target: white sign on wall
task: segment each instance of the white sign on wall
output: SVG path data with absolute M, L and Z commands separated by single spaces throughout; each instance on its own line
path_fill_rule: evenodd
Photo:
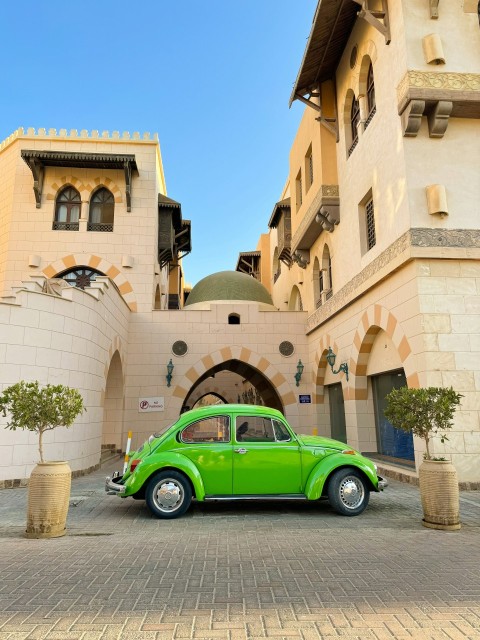
M 145 412 L 164 411 L 164 397 L 151 397 L 147 398 L 139 398 L 138 407 L 138 412 L 142 413 Z

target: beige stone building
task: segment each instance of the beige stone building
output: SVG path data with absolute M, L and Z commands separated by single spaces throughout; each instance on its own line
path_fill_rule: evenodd
M 372 0 L 333 3 L 320 0 L 291 98 L 307 104 L 291 150 L 287 180 L 271 213 L 265 211 L 265 229 L 255 251 L 240 252 L 235 271 L 211 275 L 196 285 L 185 300 L 181 258 L 191 250 L 191 224 L 183 218 L 180 204 L 167 196 L 158 139 L 147 134 L 18 130 L 0 146 L 0 386 L 23 379 L 65 383 L 80 389 L 88 409 L 72 428 L 52 431 L 46 445 L 49 459 L 67 459 L 76 473 L 98 466 L 103 445 L 124 449 L 128 430 L 133 430 L 134 447 L 153 431 L 173 421 L 181 412 L 203 401 L 261 403 L 280 408 L 297 431 L 333 435 L 377 457 L 387 470 L 414 477 L 422 456 L 421 444 L 394 430 L 383 418 L 384 395 L 395 386 L 451 385 L 464 396 L 447 449 L 463 483 L 479 483 L 480 425 L 480 224 L 480 35 L 476 1 Z M 0 484 L 25 481 L 38 458 L 32 435 L 0 430 Z M 326 362 L 329 347 L 337 355 L 334 368 Z
M 463 482 L 478 482 L 480 445 L 480 316 L 480 34 L 476 2 L 457 0 L 447 3 L 407 0 L 330 3 L 322 0 L 318 5 L 291 98 L 307 105 L 290 153 L 288 180 L 269 220 L 270 236 L 269 249 L 262 236 L 255 259 L 256 272 L 264 274 L 264 261 L 273 266 L 271 278 L 262 281 L 270 288 L 275 307 L 305 312 L 310 389 L 315 400 L 315 422 L 322 433 L 343 438 L 360 450 L 377 454 L 383 463 L 408 475 L 422 459 L 422 444 L 391 427 L 383 416 L 384 396 L 395 386 L 452 386 L 464 396 L 447 447 L 436 444 L 436 455 L 449 452 Z M 336 355 L 335 371 L 342 362 L 348 373 L 333 374 L 326 358 L 330 346 Z M 248 272 L 244 261 L 241 254 L 236 268 Z

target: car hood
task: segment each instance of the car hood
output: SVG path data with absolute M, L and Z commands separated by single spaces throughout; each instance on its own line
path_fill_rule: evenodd
M 297 434 L 297 438 L 303 446 L 315 447 L 319 447 L 328 449 L 332 449 L 340 451 L 347 449 L 351 449 L 348 445 L 339 441 L 322 436 L 302 435 Z

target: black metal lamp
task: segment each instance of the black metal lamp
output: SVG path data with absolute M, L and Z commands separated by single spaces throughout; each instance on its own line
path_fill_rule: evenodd
M 304 368 L 304 366 L 301 361 L 302 360 L 299 360 L 297 366 L 297 372 L 294 376 L 294 377 L 296 381 L 296 385 L 298 388 L 301 379 Z
M 346 375 L 346 380 L 349 381 L 348 372 L 348 364 L 345 362 L 340 365 L 337 371 L 334 370 L 334 367 L 336 359 L 336 355 L 330 346 L 326 358 L 328 363 L 330 366 L 333 374 L 337 374 L 343 371 Z
M 167 387 L 170 387 L 171 385 L 172 378 L 172 374 L 174 367 L 173 363 L 171 358 L 169 362 L 167 365 L 167 373 L 166 377 L 167 383 Z

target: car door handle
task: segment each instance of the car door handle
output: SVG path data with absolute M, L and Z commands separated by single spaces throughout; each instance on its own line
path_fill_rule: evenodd
M 240 448 L 235 450 L 235 453 L 242 454 L 243 454 L 247 453 L 247 449 L 243 448 Z

